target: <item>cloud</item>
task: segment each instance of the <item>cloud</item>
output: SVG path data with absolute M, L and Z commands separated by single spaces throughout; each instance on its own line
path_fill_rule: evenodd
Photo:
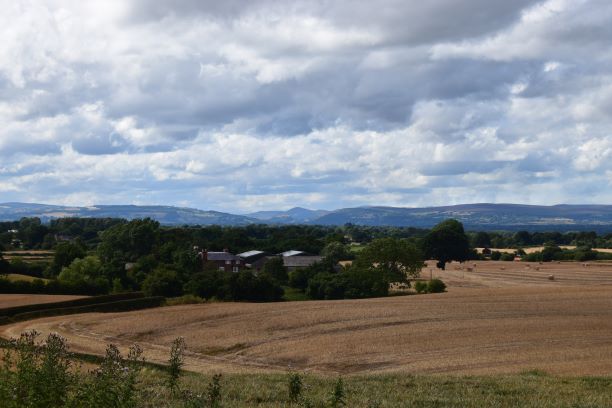
M 360 205 L 432 205 L 481 201 L 549 204 L 564 202 L 610 202 L 612 194 L 600 186 L 610 184 L 612 141 L 612 43 L 612 7 L 605 0 L 566 0 L 494 2 L 486 0 L 435 0 L 417 3 L 388 0 L 373 4 L 326 0 L 287 2 L 271 0 L 213 2 L 187 0 L 80 2 L 75 0 L 17 1 L 5 5 L 0 21 L 0 141 L 0 201 L 35 201 L 70 204 L 119 203 L 158 203 L 237 211 L 304 206 L 327 208 Z

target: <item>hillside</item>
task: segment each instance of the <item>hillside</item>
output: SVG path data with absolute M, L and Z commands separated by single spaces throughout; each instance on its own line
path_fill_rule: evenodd
M 538 206 L 514 204 L 469 204 L 449 206 L 417 208 L 388 207 L 380 206 L 337 209 L 332 211 L 320 210 L 313 210 L 297 207 L 287 211 L 264 211 L 241 215 L 213 211 L 167 206 L 103 205 L 88 207 L 75 207 L 38 204 L 6 203 L 0 205 L 0 221 L 18 220 L 22 217 L 39 217 L 44 221 L 64 217 L 108 217 L 129 219 L 150 217 L 166 225 L 245 225 L 257 223 L 280 224 L 343 225 L 347 223 L 374 226 L 407 226 L 428 228 L 445 219 L 455 218 L 461 221 L 468 229 L 543 230 L 596 230 L 601 232 L 612 231 L 612 205 L 570 205 Z
M 455 218 L 463 222 L 466 227 L 473 229 L 518 229 L 522 228 L 543 230 L 548 229 L 585 229 L 608 230 L 612 229 L 612 205 L 569 205 L 539 206 L 512 204 L 466 204 L 464 205 L 418 208 L 375 207 L 350 208 L 337 210 L 318 218 L 315 222 L 325 225 L 342 225 L 348 223 L 363 225 L 380 225 L 426 227 L 430 227 L 445 219 Z
M 10 203 L 0 204 L 0 221 L 18 220 L 22 217 L 38 217 L 45 221 L 52 219 L 65 217 L 110 218 L 119 218 L 132 219 L 149 217 L 156 220 L 165 225 L 180 225 L 184 224 L 199 225 L 245 225 L 258 221 L 249 217 L 214 211 L 205 211 L 196 209 L 167 206 L 106 205 L 98 205 L 90 207 L 75 207 L 38 204 Z

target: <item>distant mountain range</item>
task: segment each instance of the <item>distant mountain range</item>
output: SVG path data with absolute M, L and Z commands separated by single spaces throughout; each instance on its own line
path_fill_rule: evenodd
M 249 217 L 214 211 L 205 211 L 196 209 L 167 206 L 106 205 L 97 205 L 89 207 L 58 206 L 53 205 L 22 203 L 1 203 L 0 208 L 0 221 L 15 220 L 25 217 L 38 217 L 45 222 L 52 219 L 68 217 L 111 218 L 119 218 L 132 219 L 149 217 L 167 225 L 197 224 L 202 225 L 242 225 L 254 223 L 258 220 Z
M 589 229 L 601 231 L 612 231 L 612 205 L 568 205 L 540 206 L 509 204 L 471 204 L 425 208 L 369 207 L 346 208 L 331 211 L 321 210 L 311 210 L 298 207 L 285 211 L 263 211 L 242 215 L 169 206 L 99 205 L 88 207 L 78 207 L 20 203 L 0 203 L 0 221 L 18 220 L 22 217 L 39 217 L 45 222 L 52 219 L 66 217 L 106 217 L 132 219 L 150 217 L 166 225 L 220 225 L 281 224 L 343 225 L 347 223 L 372 226 L 407 226 L 428 228 L 447 218 L 457 218 L 469 229 L 506 230 L 528 229 L 533 230 L 580 230 Z

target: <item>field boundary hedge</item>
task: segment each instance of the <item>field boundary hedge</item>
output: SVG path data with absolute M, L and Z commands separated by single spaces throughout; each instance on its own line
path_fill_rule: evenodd
M 44 317 L 63 315 L 100 312 L 105 313 L 130 311 L 156 307 L 161 306 L 166 299 L 161 296 L 156 297 L 148 297 L 95 304 L 82 306 L 39 310 L 15 315 L 10 319 L 14 322 L 34 319 Z
M 142 298 L 144 297 L 144 293 L 140 292 L 130 292 L 128 293 L 124 293 L 81 298 L 71 300 L 47 303 L 17 306 L 1 309 L 0 310 L 0 316 L 12 317 L 19 314 L 41 310 L 47 310 L 61 308 L 65 308 L 90 305 L 127 300 Z

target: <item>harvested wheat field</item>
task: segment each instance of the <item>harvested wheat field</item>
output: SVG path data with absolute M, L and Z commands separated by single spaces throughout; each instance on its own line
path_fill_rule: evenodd
M 24 330 L 35 329 L 43 332 L 56 331 L 68 338 L 74 350 L 89 353 L 102 354 L 106 343 L 113 342 L 124 347 L 136 342 L 143 346 L 150 361 L 165 362 L 169 343 L 178 336 L 184 337 L 190 349 L 186 369 L 202 372 L 273 372 L 291 369 L 334 374 L 398 372 L 429 374 L 483 374 L 519 372 L 530 369 L 540 369 L 557 374 L 580 375 L 612 375 L 612 286 L 541 286 L 533 287 L 479 288 L 456 288 L 445 294 L 420 295 L 361 300 L 293 302 L 272 304 L 224 303 L 178 306 L 115 314 L 86 314 L 39 319 L 1 328 L 3 336 L 15 336 Z
M 0 309 L 11 307 L 28 305 L 33 304 L 38 304 L 58 302 L 72 300 L 85 297 L 84 296 L 62 295 L 50 295 L 28 294 L 0 294 Z
M 491 287 L 544 286 L 556 287 L 572 285 L 612 285 L 612 262 L 589 262 L 585 263 L 573 262 L 550 262 L 546 263 L 528 262 L 480 261 L 470 261 L 462 264 L 455 262 L 446 265 L 446 270 L 443 271 L 435 267 L 436 262 L 430 260 L 421 272 L 421 277 L 425 279 L 432 277 L 441 279 L 449 286 L 449 290 L 459 287 Z

